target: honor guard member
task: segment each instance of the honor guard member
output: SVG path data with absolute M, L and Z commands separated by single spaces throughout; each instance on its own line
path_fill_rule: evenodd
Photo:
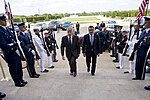
M 55 32 L 53 32 L 53 29 L 49 29 L 49 38 L 50 38 L 52 42 L 53 55 L 52 59 L 53 57 L 53 62 L 58 62 L 58 60 L 56 58 L 57 54 L 56 49 L 59 49 L 57 45 L 57 42 L 55 38 Z
M 141 33 L 140 29 L 140 25 L 136 22 L 135 21 L 132 32 L 130 37 L 131 37 L 129 41 L 128 42 L 129 47 L 127 52 L 129 56 L 131 56 L 131 52 L 132 54 L 134 48 L 134 44 L 138 42 L 139 36 Z M 136 60 L 136 55 L 137 55 L 135 51 L 134 61 L 133 59 L 133 61 L 129 61 L 129 69 L 130 67 L 129 71 L 123 72 L 126 73 L 130 73 L 130 74 L 134 73 Z
M 137 51 L 136 63 L 135 70 L 135 78 L 132 79 L 135 80 L 142 80 L 142 76 L 144 71 L 144 64 L 147 53 L 150 46 L 150 18 L 149 17 L 145 17 L 145 21 L 144 26 L 145 30 L 141 33 L 139 40 L 137 43 L 137 48 L 138 46 Z
M 74 35 L 73 34 L 73 28 L 71 27 L 70 26 L 67 30 L 67 35 L 63 37 L 62 38 L 61 47 L 61 51 L 62 59 L 65 60 L 64 53 L 66 47 L 66 56 L 69 62 L 70 70 L 70 75 L 73 75 L 75 78 L 77 74 L 77 66 L 76 61 L 80 54 L 80 45 L 78 36 Z
M 10 74 L 14 82 L 16 87 L 24 87 L 27 83 L 28 82 L 23 80 L 23 76 L 22 67 L 21 60 L 20 56 L 15 52 L 18 50 L 18 46 L 13 42 L 16 41 L 12 32 L 6 27 L 7 25 L 6 16 L 4 14 L 0 14 L 0 46 L 3 52 L 5 59 L 6 62 L 8 63 L 9 69 Z
M 125 56 L 122 55 L 124 49 L 127 41 L 127 33 L 129 33 L 125 30 L 123 30 L 118 38 L 117 43 L 116 43 L 118 47 L 119 58 L 119 62 L 120 66 L 115 68 L 119 69 L 123 69 L 125 66 Z
M 38 28 L 34 28 L 33 30 L 35 34 L 33 36 L 33 40 L 35 44 L 35 46 L 36 46 L 38 51 L 40 55 L 40 65 L 41 71 L 42 73 L 46 73 L 50 71 L 45 68 L 45 63 L 46 59 L 45 61 L 46 55 L 46 53 L 43 45 L 43 41 L 41 37 L 40 36 L 40 30 Z
M 40 75 L 36 73 L 34 65 L 35 65 L 34 56 L 35 56 L 35 52 L 33 48 L 33 44 L 32 46 L 30 39 L 31 38 L 29 34 L 31 34 L 27 32 L 25 25 L 25 23 L 21 23 L 19 24 L 18 25 L 18 26 L 20 30 L 20 32 L 18 34 L 18 38 L 19 40 L 24 53 L 27 61 L 27 69 L 30 77 L 33 78 L 39 78 Z
M 89 34 L 85 35 L 83 41 L 82 52 L 84 57 L 86 57 L 87 71 L 88 72 L 90 72 L 91 62 L 92 64 L 91 75 L 94 76 L 95 74 L 96 69 L 97 55 L 98 57 L 100 53 L 99 44 L 99 38 L 97 34 L 94 34 L 94 27 L 93 26 L 89 26 L 88 28 L 89 32 Z
M 115 60 L 112 61 L 115 62 L 119 62 L 119 56 L 118 51 L 118 47 L 117 43 L 118 41 L 122 36 L 122 32 L 121 31 L 123 26 L 118 26 L 118 29 L 116 33 L 115 31 L 115 35 L 116 39 L 115 37 L 115 43 L 114 48 L 115 46 L 114 52 L 115 56 Z
M 45 41 L 47 46 L 50 53 L 50 56 L 48 56 L 48 68 L 54 68 L 53 64 L 52 63 L 52 53 L 53 49 L 52 44 L 52 40 L 50 39 L 48 31 L 43 31 L 43 33 L 45 36 Z

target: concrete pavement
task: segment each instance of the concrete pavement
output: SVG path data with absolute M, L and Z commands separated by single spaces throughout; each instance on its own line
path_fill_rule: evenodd
M 110 58 L 110 54 L 106 52 L 98 58 L 97 65 L 97 69 L 96 76 L 91 76 L 90 73 L 87 73 L 86 70 L 85 58 L 81 55 L 80 56 L 77 62 L 78 62 L 78 74 L 76 78 L 73 77 L 69 75 L 69 69 L 68 62 L 66 61 L 62 61 L 61 58 L 59 50 L 58 51 L 58 57 L 59 61 L 58 63 L 54 63 L 55 67 L 56 68 L 52 70 L 51 69 L 49 73 L 45 74 L 40 73 L 40 68 L 36 67 L 37 71 L 42 75 L 39 79 L 30 79 L 26 70 L 25 68 L 24 71 L 24 75 L 25 79 L 29 82 L 27 86 L 23 88 L 15 88 L 12 81 L 6 82 L 0 82 L 0 91 L 6 92 L 7 96 L 4 100 L 149 100 L 150 98 L 150 92 L 143 89 L 144 85 L 150 84 L 150 75 L 147 75 L 147 80 L 143 81 L 133 81 L 131 80 L 133 76 L 134 75 L 126 75 L 122 72 L 128 69 L 128 63 L 126 63 L 126 67 L 127 66 L 125 70 L 116 70 L 116 68 L 117 64 L 112 63 L 112 58 Z M 58 45 L 59 43 L 60 45 L 61 37 L 67 33 L 63 32 L 62 32 L 57 34 Z M 3 62 L 4 66 L 5 72 L 7 72 L 7 66 Z M 86 32 L 85 27 L 84 25 L 81 31 L 82 31 Z M 8 77 L 8 72 L 7 74 Z

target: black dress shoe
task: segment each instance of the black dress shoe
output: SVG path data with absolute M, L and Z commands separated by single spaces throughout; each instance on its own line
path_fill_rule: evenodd
M 110 57 L 116 57 L 114 55 L 110 55 Z
M 137 78 L 136 78 L 132 78 L 132 80 L 142 80 Z
M 5 96 L 6 98 L 6 94 L 1 92 L 0 93 L 0 99 L 4 98 Z
M 146 86 L 143 88 L 146 90 L 150 90 L 150 85 Z
M 87 72 L 90 72 L 90 68 L 87 68 Z
M 75 78 L 77 74 L 74 72 L 73 75 Z
M 23 87 L 27 84 L 21 83 L 19 84 L 15 84 L 16 87 Z
M 113 60 L 113 62 L 118 63 L 120 61 L 117 60 Z
M 126 71 L 125 73 L 124 71 L 124 74 L 128 74 L 129 72 L 130 71 Z
M 31 78 L 39 78 L 39 76 L 35 75 L 31 76 L 29 77 Z
M 46 69 L 43 71 L 40 72 L 45 73 L 49 72 L 50 71 Z
M 47 68 L 52 69 L 56 67 L 54 66 L 52 66 Z
M 93 76 L 95 76 L 95 74 L 93 73 L 90 74 Z
M 53 62 L 58 62 L 58 60 L 54 60 Z
M 118 69 L 120 69 L 120 67 L 115 67 Z
M 35 74 L 38 76 L 40 76 L 40 74 Z
M 22 80 L 21 83 L 26 84 L 28 84 L 28 82 L 24 80 Z

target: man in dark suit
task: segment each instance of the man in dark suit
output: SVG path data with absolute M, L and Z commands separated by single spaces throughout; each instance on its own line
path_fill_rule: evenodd
M 80 49 L 79 38 L 77 36 L 73 35 L 73 27 L 72 29 L 71 27 L 67 29 L 67 35 L 63 37 L 62 38 L 61 47 L 61 51 L 62 59 L 65 60 L 64 53 L 64 48 L 66 48 L 66 56 L 69 62 L 70 68 L 70 75 L 74 75 L 72 76 L 76 77 L 77 73 L 76 59 L 78 58 L 80 53 Z
M 31 38 L 29 34 L 30 33 L 27 33 L 25 25 L 25 23 L 22 23 L 18 24 L 18 26 L 20 30 L 18 37 L 19 40 L 24 53 L 27 61 L 27 69 L 30 77 L 33 78 L 39 78 L 40 75 L 36 73 L 34 65 L 35 64 L 34 60 L 35 52 L 32 44 L 31 43 Z
M 144 72 L 144 65 L 147 53 L 150 46 L 150 18 L 146 17 L 145 18 L 145 22 L 144 26 L 145 30 L 142 32 L 138 42 L 137 43 L 138 47 L 137 52 L 136 62 L 135 71 L 135 78 L 132 79 L 134 80 L 141 80 L 146 78 L 144 76 L 143 78 Z
M 100 51 L 99 46 L 99 39 L 98 35 L 94 34 L 94 27 L 93 26 L 89 26 L 88 31 L 89 29 L 89 34 L 85 35 L 83 41 L 82 52 L 84 57 L 86 57 L 87 71 L 89 72 L 90 71 L 90 67 L 91 59 L 92 57 L 92 66 L 91 75 L 94 76 L 95 74 L 96 66 L 97 54 L 99 56 Z
M 13 41 L 16 41 L 14 36 L 10 30 L 5 26 L 7 26 L 6 17 L 4 14 L 0 14 L 0 48 L 2 49 L 4 56 L 6 62 L 8 63 L 9 69 L 10 74 L 15 84 L 15 86 L 20 87 L 24 87 L 27 83 L 27 82 L 23 80 L 23 75 L 22 68 L 21 59 L 17 51 L 18 51 L 18 45 L 15 45 L 17 44 Z
M 77 22 L 76 27 L 77 32 L 79 35 L 80 31 L 80 26 L 79 22 Z
M 104 28 L 105 26 L 105 24 L 102 20 L 102 24 L 101 22 L 100 27 Z

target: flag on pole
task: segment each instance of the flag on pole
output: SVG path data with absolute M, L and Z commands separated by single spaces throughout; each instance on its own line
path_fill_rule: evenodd
M 149 0 L 143 0 L 139 8 L 139 12 L 136 18 L 136 20 L 141 20 L 144 15 L 144 12 L 146 7 L 149 3 Z
M 10 20 L 10 13 L 8 9 L 8 4 L 7 6 L 6 0 L 4 0 L 5 8 L 5 13 L 8 17 L 8 20 Z

